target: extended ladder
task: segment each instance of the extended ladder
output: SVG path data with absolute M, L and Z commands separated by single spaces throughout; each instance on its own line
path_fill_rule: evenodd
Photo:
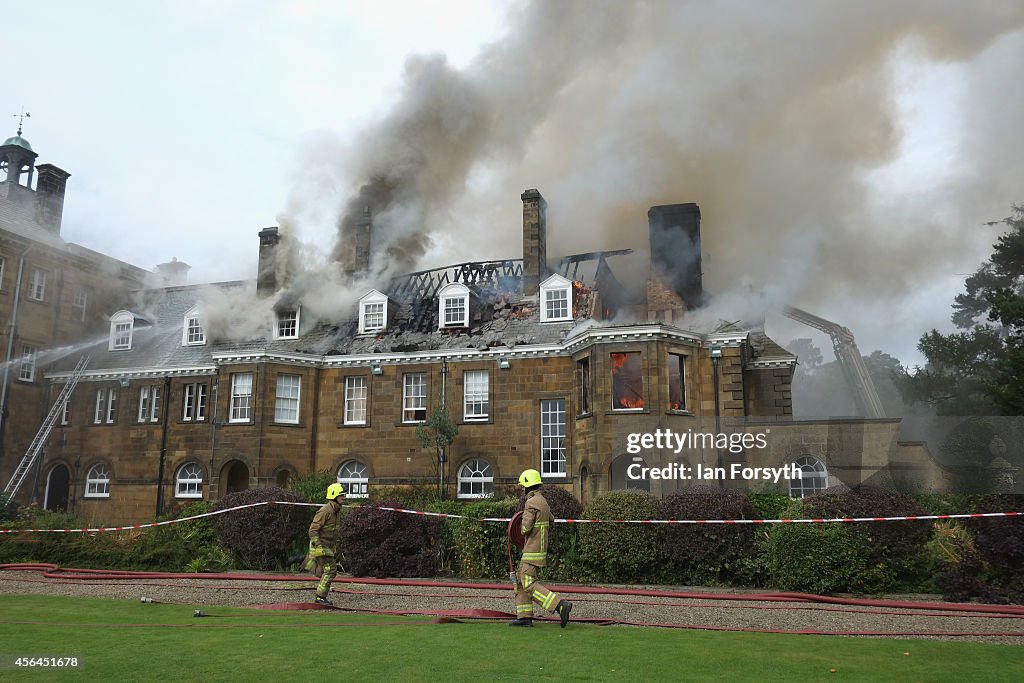
M 82 376 L 90 361 L 90 356 L 83 356 L 78 362 L 72 374 L 60 393 L 10 480 L 3 491 L 3 495 L 8 501 L 13 499 L 36 460 L 43 449 L 56 421 L 63 411 L 65 403 L 69 400 L 75 387 Z

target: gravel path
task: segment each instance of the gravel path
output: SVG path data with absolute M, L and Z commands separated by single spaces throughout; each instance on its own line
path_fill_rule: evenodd
M 845 606 L 832 604 L 738 601 L 709 598 L 673 598 L 618 595 L 611 593 L 565 595 L 574 602 L 573 618 L 606 619 L 622 622 L 687 625 L 702 628 L 758 629 L 787 631 L 862 632 L 899 637 L 922 637 L 1024 645 L 1024 617 L 931 610 L 912 610 L 890 607 Z M 143 595 L 157 601 L 209 608 L 219 605 L 240 606 L 311 602 L 315 581 L 226 580 L 214 577 L 178 579 L 90 579 L 85 581 L 43 577 L 39 570 L 0 571 L 0 594 L 76 595 L 139 600 Z M 398 586 L 357 583 L 353 580 L 335 581 L 332 602 L 342 609 L 393 611 L 436 611 L 486 609 L 509 613 L 514 609 L 511 589 Z M 997 633 L 1009 635 L 948 635 L 966 633 Z M 710 590 L 687 588 L 687 592 L 702 592 Z M 923 601 L 922 596 L 912 596 L 910 600 Z M 897 634 L 934 634 L 914 636 Z

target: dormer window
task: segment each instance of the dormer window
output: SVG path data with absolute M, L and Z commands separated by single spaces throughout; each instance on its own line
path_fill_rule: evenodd
M 276 312 L 275 339 L 293 339 L 298 337 L 299 323 L 299 308 L 283 309 Z
M 111 318 L 110 334 L 108 346 L 108 350 L 130 350 L 132 346 L 133 331 L 135 316 L 130 311 L 122 310 L 114 314 Z
M 452 283 L 441 289 L 438 294 L 439 304 L 439 329 L 469 327 L 469 290 L 466 286 L 459 283 Z
M 387 296 L 376 290 L 372 290 L 359 300 L 359 333 L 364 334 L 380 332 L 386 328 L 388 313 L 388 301 Z
M 184 317 L 182 346 L 192 346 L 203 345 L 206 343 L 205 332 L 202 325 L 202 318 L 197 308 L 192 308 Z
M 572 298 L 572 282 L 562 276 L 555 274 L 540 283 L 541 322 L 567 321 L 572 320 L 573 303 Z

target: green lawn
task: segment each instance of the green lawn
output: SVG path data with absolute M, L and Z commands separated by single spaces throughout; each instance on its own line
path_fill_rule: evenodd
M 191 606 L 73 597 L 0 596 L 0 655 L 78 656 L 85 668 L 60 672 L 50 669 L 18 673 L 0 670 L 0 680 L 209 681 L 423 681 L 562 680 L 575 681 L 632 679 L 633 683 L 657 680 L 689 680 L 998 681 L 1024 681 L 1024 647 L 973 643 L 714 632 L 668 629 L 572 625 L 564 631 L 555 624 L 542 624 L 531 630 L 511 629 L 503 623 L 483 622 L 436 624 L 429 618 L 354 615 L 341 612 L 275 612 L 222 607 L 201 607 L 210 617 L 195 618 Z

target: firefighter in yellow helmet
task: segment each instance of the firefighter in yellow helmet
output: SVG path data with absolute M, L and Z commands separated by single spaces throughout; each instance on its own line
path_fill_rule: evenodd
M 545 611 L 558 613 L 562 629 L 567 625 L 572 605 L 570 601 L 562 599 L 537 581 L 538 569 L 546 565 L 547 544 L 553 517 L 548 504 L 540 490 L 542 483 L 540 473 L 534 469 L 527 469 L 519 476 L 519 484 L 525 488 L 526 500 L 521 522 L 521 530 L 525 541 L 521 560 L 513 578 L 515 582 L 516 619 L 509 625 L 520 627 L 533 627 L 533 602 L 537 602 Z
M 314 517 L 308 531 L 310 540 L 309 559 L 317 565 L 317 571 L 322 565 L 322 573 L 316 589 L 315 604 L 332 605 L 328 598 L 332 583 L 338 572 L 337 554 L 339 549 L 341 525 L 340 514 L 343 502 L 342 496 L 346 493 L 344 485 L 339 483 L 329 485 L 326 493 L 327 503 L 321 507 Z

